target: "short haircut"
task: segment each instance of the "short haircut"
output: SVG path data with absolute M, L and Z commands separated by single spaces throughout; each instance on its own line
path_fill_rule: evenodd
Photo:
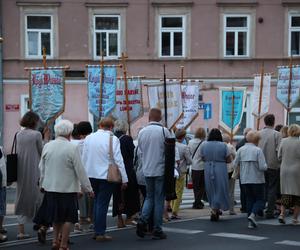
M 256 131 L 252 130 L 248 132 L 246 136 L 246 138 L 247 142 L 255 144 L 257 144 L 261 138 L 259 133 Z
M 99 126 L 102 128 L 106 129 L 110 129 L 114 127 L 114 120 L 110 117 L 105 117 L 101 119 L 99 123 Z
M 222 135 L 223 142 L 229 143 L 231 139 L 229 135 L 225 133 L 223 134 Z
M 22 118 L 20 122 L 20 125 L 23 127 L 27 128 L 34 129 L 36 128 L 39 121 L 40 120 L 39 115 L 32 111 L 28 111 Z
M 288 129 L 288 136 L 293 137 L 299 137 L 300 135 L 300 129 L 299 125 L 295 124 L 291 124 Z
M 93 130 L 90 122 L 86 121 L 82 121 L 78 123 L 76 127 L 77 127 L 77 131 L 79 135 L 84 135 L 82 136 L 88 135 L 93 132 Z
M 284 138 L 288 137 L 288 126 L 283 126 L 280 130 L 280 132 L 282 136 L 282 138 Z
M 204 128 L 201 127 L 197 129 L 195 133 L 195 138 L 201 139 L 205 139 L 206 136 L 206 132 Z
M 266 126 L 272 126 L 270 127 L 274 126 L 275 122 L 275 118 L 274 114 L 269 114 L 264 117 L 264 122 Z
M 243 134 L 245 138 L 247 134 L 247 133 L 253 129 L 251 128 L 246 128 L 243 130 Z
M 55 134 L 56 137 L 61 136 L 69 136 L 71 135 L 74 128 L 74 127 L 73 123 L 68 120 L 63 120 L 65 119 L 61 120 L 56 124 L 55 124 L 54 128 Z
M 158 108 L 151 108 L 149 112 L 149 121 L 151 121 L 160 122 L 162 119 L 162 111 Z
M 220 141 L 222 142 L 223 140 L 222 135 L 220 130 L 216 128 L 213 128 L 209 133 L 207 141 Z
M 279 132 L 280 132 L 281 128 L 282 130 L 283 125 L 281 124 L 277 124 L 274 129 Z
M 180 139 L 179 140 L 184 138 L 186 135 L 186 130 L 182 129 L 177 129 L 175 133 L 176 139 Z
M 127 131 L 128 131 L 129 127 L 128 123 L 124 120 L 119 119 L 115 121 L 114 126 L 114 131 L 116 132 L 120 131 L 118 132 L 123 132 L 125 135 Z
M 78 124 L 74 124 L 73 126 L 72 137 L 75 139 L 80 139 L 80 134 L 78 132 Z

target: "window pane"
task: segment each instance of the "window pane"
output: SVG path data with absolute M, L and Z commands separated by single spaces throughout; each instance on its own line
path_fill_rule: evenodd
M 103 56 L 107 56 L 106 45 L 106 32 L 102 32 L 100 33 L 96 33 L 96 55 L 101 57 L 103 52 Z
M 115 33 L 110 33 L 109 36 L 109 56 L 118 56 L 118 35 Z
M 28 55 L 38 55 L 38 32 L 29 32 L 27 33 L 28 35 Z
M 294 55 L 299 55 L 300 53 L 300 48 L 299 44 L 300 40 L 299 41 L 300 36 L 300 32 L 291 32 L 291 54 Z
M 246 55 L 247 53 L 247 33 L 245 32 L 238 32 L 238 55 Z
M 235 46 L 234 45 L 235 37 L 235 33 L 233 32 L 226 32 L 226 46 L 225 51 L 226 49 L 226 54 L 227 56 L 234 55 L 234 50 Z
M 50 55 L 51 53 L 50 37 L 50 33 L 41 33 L 41 49 L 43 49 L 44 46 L 46 50 L 46 55 Z M 42 50 L 41 52 L 41 54 L 43 54 Z
M 174 35 L 174 56 L 181 56 L 183 55 L 183 51 L 182 36 L 183 36 L 182 32 L 175 32 Z
M 165 28 L 169 28 L 180 27 L 181 29 L 182 25 L 182 17 L 163 17 L 162 20 L 162 27 Z
M 30 29 L 51 29 L 51 17 L 49 16 L 27 16 L 27 28 Z
M 162 43 L 161 41 L 162 46 L 161 50 L 162 56 L 170 56 L 170 33 L 168 32 L 162 32 Z
M 226 27 L 247 27 L 247 17 L 227 17 L 226 20 Z
M 295 27 L 300 27 L 300 16 L 293 16 L 292 19 L 292 25 L 290 26 Z
M 118 30 L 118 17 L 96 17 L 95 21 L 95 25 L 96 29 L 107 30 Z

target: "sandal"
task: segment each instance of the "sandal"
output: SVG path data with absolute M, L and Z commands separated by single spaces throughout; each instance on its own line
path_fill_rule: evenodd
M 38 240 L 41 244 L 45 244 L 46 242 L 46 232 L 47 230 L 45 228 L 41 227 L 38 231 L 37 234 L 38 236 Z

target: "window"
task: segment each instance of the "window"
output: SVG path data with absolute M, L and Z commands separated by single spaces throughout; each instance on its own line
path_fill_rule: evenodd
M 120 16 L 104 15 L 99 16 L 95 16 L 94 21 L 94 57 L 97 58 L 101 57 L 102 53 L 104 57 L 116 58 L 120 56 Z
M 295 55 L 299 56 L 300 54 L 300 15 L 291 15 L 289 19 L 289 56 L 291 55 Z
M 46 50 L 46 55 L 53 57 L 53 51 L 52 53 L 53 47 L 52 22 L 52 16 L 48 15 L 43 16 L 31 15 L 25 16 L 26 34 L 25 33 L 26 39 L 26 57 L 31 58 L 38 58 L 42 57 L 43 53 L 43 46 Z
M 249 35 L 250 37 L 249 30 L 249 26 L 250 20 L 249 22 L 250 17 L 248 16 L 232 15 L 231 16 L 225 15 L 224 18 L 224 57 L 242 57 L 249 56 Z
M 160 34 L 159 49 L 160 47 L 159 56 L 162 57 L 181 57 L 185 56 L 185 20 L 184 16 L 160 16 Z

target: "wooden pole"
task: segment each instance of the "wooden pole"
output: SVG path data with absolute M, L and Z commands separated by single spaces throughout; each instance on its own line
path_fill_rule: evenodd
M 123 72 L 124 76 L 125 90 L 126 110 L 127 116 L 128 128 L 128 132 L 130 136 L 131 136 L 130 115 L 129 104 L 128 87 L 127 70 L 126 63 L 126 59 L 129 57 L 124 53 L 122 53 L 121 60 L 122 60 Z
M 181 71 L 180 82 L 182 85 L 184 82 L 184 66 L 180 66 Z
M 103 89 L 104 73 L 104 55 L 102 50 L 101 54 L 100 69 L 100 76 L 101 74 L 100 81 L 100 86 L 99 103 L 99 120 L 101 119 L 102 115 L 102 110 Z
M 262 96 L 263 92 L 264 80 L 264 61 L 262 64 L 261 72 L 260 89 L 259 98 L 258 111 L 257 124 L 256 128 L 257 126 L 257 132 L 259 129 L 261 116 L 261 112 Z
M 167 127 L 168 129 L 167 115 L 168 117 L 167 112 L 167 93 L 166 78 L 166 68 L 164 63 L 163 67 L 163 71 L 164 77 L 163 75 L 164 83 L 163 82 L 164 90 L 164 109 L 165 123 L 165 127 Z
M 233 133 L 234 117 L 234 103 L 235 99 L 234 94 L 234 88 L 232 85 L 232 103 L 231 118 L 231 125 L 230 140 L 232 144 L 233 138 Z
M 43 66 L 45 70 L 47 68 L 46 59 L 46 49 L 44 46 L 42 50 L 43 54 Z
M 289 64 L 290 74 L 289 79 L 288 90 L 288 94 L 287 111 L 286 124 L 288 127 L 289 123 L 289 115 L 291 108 L 290 106 L 291 102 L 291 96 L 292 80 L 293 75 L 292 72 L 292 55 L 291 55 Z

